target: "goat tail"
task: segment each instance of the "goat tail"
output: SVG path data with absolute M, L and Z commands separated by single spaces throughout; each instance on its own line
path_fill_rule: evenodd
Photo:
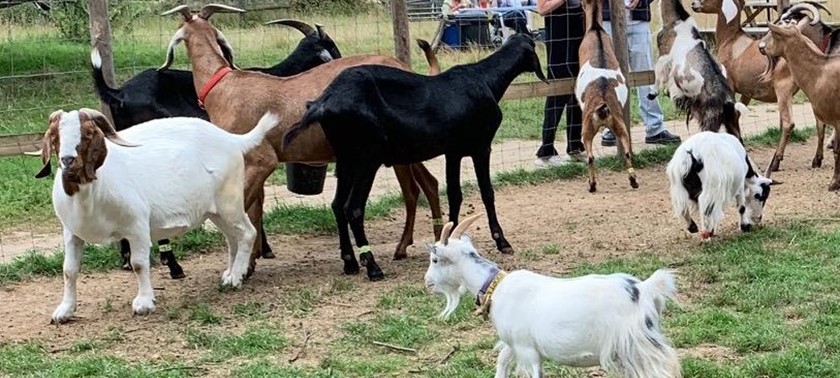
M 673 273 L 667 269 L 659 269 L 646 280 L 635 284 L 639 290 L 638 310 L 633 315 L 626 317 L 602 352 L 601 365 L 608 371 L 614 372 L 618 376 L 633 378 L 659 377 L 664 378 L 678 378 L 682 377 L 679 359 L 675 350 L 662 332 L 660 325 L 661 313 L 668 299 L 675 299 L 676 287 Z
M 301 133 L 312 125 L 320 120 L 324 114 L 324 108 L 319 100 L 321 99 L 307 103 L 307 108 L 300 120 L 291 127 L 284 136 L 282 145 L 284 149 Z
M 417 43 L 419 47 L 423 52 L 429 66 L 429 76 L 440 74 L 440 66 L 435 53 L 432 49 L 430 44 L 426 40 L 420 39 L 416 39 Z
M 91 59 L 92 77 L 94 81 L 94 87 L 100 99 L 104 102 L 110 105 L 119 105 L 122 101 L 122 93 L 120 90 L 112 88 L 107 84 L 102 71 L 102 59 L 97 47 L 91 51 Z
M 279 125 L 281 121 L 280 115 L 267 111 L 260 119 L 254 128 L 244 135 L 237 135 L 240 139 L 240 145 L 242 153 L 245 154 L 262 143 L 267 133 L 275 127 Z

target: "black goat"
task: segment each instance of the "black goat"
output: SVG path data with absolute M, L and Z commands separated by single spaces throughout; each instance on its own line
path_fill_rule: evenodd
M 358 272 L 359 265 L 354 254 L 347 227 L 349 223 L 369 279 L 377 280 L 385 276 L 376 264 L 364 231 L 365 206 L 376 174 L 380 166 L 417 163 L 442 155 L 446 157 L 446 179 L 450 221 L 457 224 L 462 197 L 460 181 L 460 161 L 467 156 L 472 158 L 481 195 L 487 214 L 493 239 L 502 253 L 512 253 L 513 249 L 505 238 L 496 216 L 493 187 L 489 178 L 491 143 L 503 117 L 498 104 L 511 82 L 523 72 L 533 72 L 545 82 L 533 40 L 523 34 L 515 34 L 497 51 L 479 62 L 456 66 L 436 76 L 427 76 L 380 65 L 366 65 L 349 68 L 339 74 L 316 100 L 309 102 L 300 122 L 293 126 L 284 138 L 284 144 L 291 144 L 297 135 L 314 123 L 319 123 L 336 155 L 337 188 L 332 207 L 337 222 L 345 274 Z
M 193 82 L 193 74 L 189 71 L 148 69 L 128 80 L 122 87 L 117 89 L 109 87 L 105 81 L 101 68 L 101 61 L 97 55 L 92 55 L 92 76 L 98 96 L 108 107 L 112 115 L 116 130 L 123 130 L 137 124 L 154 119 L 179 116 L 201 118 L 209 121 L 209 116 L 199 105 Z M 303 22 L 295 20 L 276 20 L 269 23 L 290 26 L 302 32 L 305 36 L 290 55 L 286 59 L 271 67 L 265 68 L 247 68 L 246 70 L 257 71 L 280 77 L 291 76 L 308 70 L 331 60 L 341 58 L 341 54 L 334 42 L 317 23 L 315 28 Z M 167 265 L 170 270 L 170 276 L 174 279 L 185 277 L 183 270 L 176 260 L 169 246 L 169 239 L 158 240 L 162 264 Z M 120 247 L 124 269 L 130 269 L 129 262 L 130 251 L 127 240 L 121 240 Z M 262 258 L 273 258 L 274 256 L 264 233 L 261 233 Z M 233 65 L 232 51 L 223 51 L 228 62 Z

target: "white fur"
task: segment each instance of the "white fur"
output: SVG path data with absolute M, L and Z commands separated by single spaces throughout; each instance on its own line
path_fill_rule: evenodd
M 700 219 L 699 232 L 713 232 L 724 217 L 724 208 L 733 202 L 746 209 L 740 219 L 742 227 L 759 223 L 762 215 L 764 203 L 754 197 L 761 193 L 763 184 L 769 185 L 771 180 L 763 177 L 756 171 L 757 176 L 750 179 L 745 179 L 748 171 L 746 150 L 736 138 L 730 134 L 702 131 L 690 137 L 678 147 L 668 165 L 666 171 L 670 184 L 670 194 L 674 216 L 683 218 L 688 226 L 692 223 L 691 214 L 698 211 Z M 698 174 L 703 187 L 697 202 L 691 200 L 683 184 L 683 180 L 689 172 L 691 165 L 691 155 L 705 166 Z
M 697 26 L 692 17 L 687 20 L 679 23 L 673 28 L 677 34 L 670 51 L 671 64 L 668 83 L 668 90 L 672 97 L 694 97 L 700 94 L 704 83 L 703 74 L 695 69 L 692 63 L 688 61 L 688 54 L 696 45 L 701 44 L 705 47 L 705 44 L 703 40 L 694 39 L 691 30 Z
M 123 147 L 106 140 L 107 154 L 103 164 L 96 172 L 96 179 L 81 186 L 77 193 L 69 197 L 63 189 L 61 171 L 55 176 L 52 198 L 56 213 L 63 227 L 65 244 L 65 288 L 62 302 L 53 314 L 53 321 L 62 323 L 74 316 L 76 300 L 76 280 L 85 243 L 110 243 L 123 239 L 130 241 L 131 263 L 138 280 L 138 294 L 133 303 L 134 313 L 147 314 L 154 310 L 154 300 L 149 271 L 149 252 L 151 241 L 178 236 L 201 225 L 209 218 L 226 237 L 229 249 L 228 267 L 222 276 L 223 284 L 239 287 L 247 270 L 249 257 L 256 233 L 244 210 L 244 154 L 262 142 L 265 133 L 278 124 L 279 117 L 267 112 L 253 130 L 244 135 L 231 134 L 202 119 L 181 117 L 158 119 L 140 124 L 119 133 L 122 138 L 142 145 L 135 147 Z M 65 138 L 72 124 L 79 130 L 78 110 L 61 114 L 60 159 L 64 154 Z
M 324 62 L 328 62 L 332 60 L 333 60 L 333 58 L 329 52 L 325 49 L 322 49 L 320 53 L 319 52 L 319 56 Z
M 583 95 L 587 87 L 593 82 L 601 78 L 612 79 L 619 81 L 618 86 L 614 89 L 619 101 L 623 107 L 627 101 L 628 93 L 628 89 L 626 85 L 626 81 L 620 70 L 615 70 L 592 67 L 588 60 L 581 68 L 576 81 L 575 94 L 582 109 L 586 107 L 583 101 Z
M 534 378 L 542 377 L 542 359 L 549 359 L 568 366 L 581 367 L 600 366 L 617 376 L 632 378 L 664 378 L 681 376 L 678 356 L 660 329 L 660 318 L 667 299 L 674 299 L 676 288 L 671 272 L 661 269 L 643 282 L 627 274 L 593 275 L 563 279 L 546 276 L 525 270 L 511 271 L 498 285 L 492 297 L 489 315 L 499 337 L 496 378 L 506 378 L 515 359 L 519 369 Z M 469 237 L 449 238 L 447 245 L 437 242 L 430 253 L 430 264 L 425 277 L 427 287 L 447 296 L 447 308 L 443 310 L 446 317 L 457 307 L 459 299 L 458 289 L 463 287 L 474 295 L 492 272 L 495 264 L 479 256 Z M 632 301 L 628 281 L 632 281 L 638 290 L 637 302 Z
M 59 146 L 58 157 L 68 157 L 77 158 L 77 149 L 81 141 L 81 127 L 77 112 L 75 117 L 63 117 L 59 120 L 58 131 L 61 142 Z M 59 159 L 59 166 L 64 170 L 63 162 Z
M 100 53 L 99 53 L 97 48 L 93 48 L 91 52 L 91 60 L 93 67 L 97 68 L 101 68 L 102 64 L 102 61 Z

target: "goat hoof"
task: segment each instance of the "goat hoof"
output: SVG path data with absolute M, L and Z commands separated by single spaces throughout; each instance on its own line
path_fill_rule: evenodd
M 835 182 L 831 184 L 828 189 L 830 191 L 836 191 L 840 190 L 840 182 Z
M 507 247 L 503 247 L 499 248 L 499 251 L 503 254 L 513 254 L 514 252 L 513 248 L 510 246 L 505 246 Z
M 822 162 L 822 158 L 814 158 L 812 162 L 812 168 L 821 168 Z
M 590 185 L 589 192 L 592 193 L 596 192 L 596 184 L 594 183 L 590 183 Z
M 354 261 L 345 261 L 343 270 L 345 275 L 355 275 L 359 273 L 360 272 L 360 268 L 358 262 Z
M 62 303 L 55 310 L 52 315 L 50 324 L 58 325 L 59 324 L 64 324 L 70 321 L 73 316 L 74 316 L 76 308 L 75 304 L 68 304 Z
M 139 315 L 144 316 L 154 312 L 155 308 L 154 299 L 153 297 L 139 297 L 139 296 L 134 299 L 132 307 L 135 315 Z
M 631 188 L 636 189 L 640 188 L 639 187 L 639 185 L 635 177 L 632 177 L 629 179 Z
M 170 271 L 170 275 L 171 279 L 182 279 L 186 277 L 186 276 L 183 271 L 179 266 L 177 269 L 171 268 Z
M 402 260 L 406 258 L 407 258 L 407 253 L 405 249 L 405 248 L 400 249 L 398 248 L 394 255 L 393 260 Z
M 124 262 L 121 268 L 122 270 L 131 271 L 132 271 L 132 268 L 129 262 Z

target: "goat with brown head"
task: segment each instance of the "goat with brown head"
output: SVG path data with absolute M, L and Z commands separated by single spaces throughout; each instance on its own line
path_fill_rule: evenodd
M 411 71 L 409 66 L 392 57 L 380 55 L 360 55 L 333 60 L 292 77 L 280 78 L 244 70 L 231 70 L 223 55 L 225 46 L 229 46 L 222 35 L 207 20 L 216 11 L 243 11 L 239 9 L 211 4 L 206 6 L 194 16 L 186 6 L 179 6 L 163 14 L 181 14 L 182 21 L 169 46 L 165 67 L 172 63 L 175 45 L 183 41 L 191 61 L 195 89 L 213 124 L 227 131 L 240 134 L 249 131 L 263 112 L 270 111 L 281 115 L 283 120 L 277 128 L 268 134 L 265 141 L 246 156 L 245 201 L 252 222 L 261 234 L 262 204 L 264 196 L 264 182 L 280 162 L 321 163 L 335 161 L 334 153 L 321 130 L 313 128 L 290 146 L 282 146 L 282 137 L 292 125 L 298 121 L 305 110 L 307 101 L 317 98 L 328 84 L 342 71 L 349 67 L 370 64 L 389 66 Z M 429 200 L 435 222 L 441 220 L 441 216 L 437 189 L 437 181 L 422 164 L 394 166 L 406 203 L 406 226 L 393 258 L 397 259 L 405 257 L 405 248 L 412 243 L 413 226 L 419 186 Z M 359 266 L 349 241 L 341 248 L 346 274 L 359 273 Z M 249 272 L 251 275 L 262 245 L 256 245 L 253 250 Z M 435 234 L 438 235 L 443 223 L 435 223 Z M 376 264 L 369 262 L 368 270 L 378 271 Z
M 116 132 L 113 126 L 103 114 L 93 109 L 82 108 L 78 111 L 65 112 L 61 110 L 54 111 L 49 118 L 49 126 L 43 138 L 41 151 L 34 153 L 40 155 L 44 164 L 43 168 L 36 174 L 35 178 L 42 178 L 51 174 L 51 158 L 54 151 L 58 156 L 64 190 L 67 195 L 73 195 L 79 190 L 79 186 L 94 181 L 96 177 L 96 171 L 104 162 L 107 155 L 106 139 L 118 145 L 131 147 L 136 145 L 123 140 Z

